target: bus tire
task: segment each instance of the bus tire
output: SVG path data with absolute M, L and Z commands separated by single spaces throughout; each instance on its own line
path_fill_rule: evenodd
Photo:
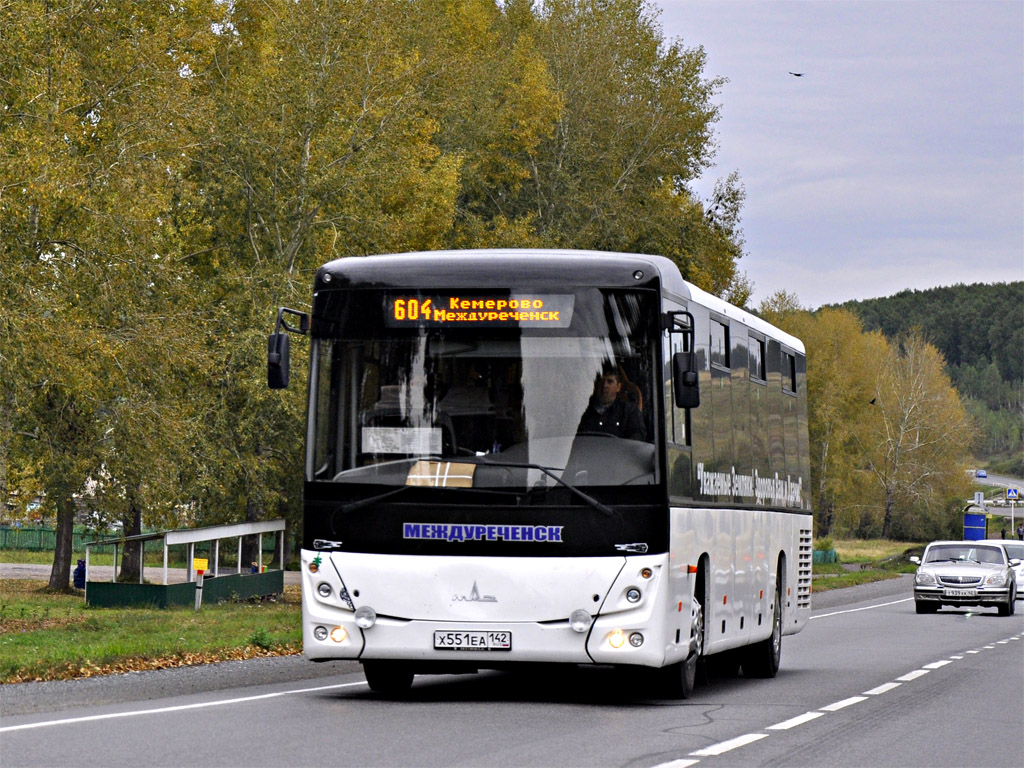
M 376 660 L 368 660 L 362 662 L 364 672 L 369 688 L 374 692 L 387 695 L 401 694 L 409 690 L 415 675 L 410 668 L 400 662 Z
M 774 678 L 778 671 L 781 660 L 782 628 L 782 583 L 781 578 L 777 578 L 773 607 L 771 635 L 765 639 L 748 647 L 744 652 L 742 665 L 744 675 L 749 678 Z
M 686 659 L 661 669 L 661 676 L 664 694 L 667 698 L 680 699 L 687 699 L 691 697 L 696 683 L 698 667 L 701 663 L 704 634 L 703 608 L 697 600 L 692 599 L 691 633 L 689 653 Z

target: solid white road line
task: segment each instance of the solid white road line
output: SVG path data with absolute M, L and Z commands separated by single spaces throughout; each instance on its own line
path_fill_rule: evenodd
M 842 610 L 809 617 L 812 620 L 868 610 L 902 603 L 912 601 L 912 597 L 868 606 L 859 608 Z
M 273 693 L 175 706 L 104 714 L 30 723 L 0 728 L 0 733 L 59 725 L 64 725 L 155 714 L 163 714 L 173 712 L 206 708 L 267 699 L 296 694 L 338 689 L 367 685 L 365 681 L 359 682 L 290 690 Z

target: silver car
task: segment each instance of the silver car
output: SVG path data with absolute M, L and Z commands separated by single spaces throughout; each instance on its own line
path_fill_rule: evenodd
M 1003 547 L 1011 561 L 1015 560 L 1019 561 L 1017 565 L 1012 567 L 1015 575 L 1017 590 L 1017 599 L 1020 600 L 1024 599 L 1024 541 L 1008 539 L 994 539 L 990 540 L 983 540 L 983 543 L 990 544 L 994 544 Z
M 927 546 L 922 558 L 910 557 L 911 561 L 920 565 L 915 575 L 914 594 L 917 614 L 934 613 L 943 605 L 966 606 L 996 606 L 1001 617 L 1014 614 L 1017 588 L 1013 567 L 1020 564 L 1020 560 L 1009 558 L 1005 549 L 998 544 L 975 541 L 936 541 Z

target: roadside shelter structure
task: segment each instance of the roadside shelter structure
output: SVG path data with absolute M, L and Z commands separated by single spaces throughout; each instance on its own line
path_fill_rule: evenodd
M 277 563 L 283 568 L 285 520 L 279 520 L 211 526 L 197 529 L 182 529 L 95 541 L 85 544 L 85 599 L 87 604 L 100 606 L 153 605 L 160 607 L 193 604 L 197 588 L 195 562 L 196 544 L 210 543 L 210 559 L 202 588 L 207 600 L 220 600 L 282 594 L 284 583 L 282 568 L 267 571 L 263 565 L 263 534 L 274 534 L 277 538 Z M 163 564 L 161 584 L 145 583 L 144 557 L 140 558 L 139 584 L 118 582 L 118 557 L 121 547 L 138 541 L 144 548 L 146 542 L 162 540 Z M 90 561 L 93 549 L 114 547 L 114 566 L 111 581 L 91 581 L 89 577 Z M 188 545 L 184 580 L 176 584 L 169 581 L 168 553 L 171 546 Z M 237 540 L 237 557 L 234 572 L 222 572 L 220 568 L 220 543 L 224 540 Z M 244 536 L 258 536 L 258 560 L 250 567 L 242 567 L 242 545 Z

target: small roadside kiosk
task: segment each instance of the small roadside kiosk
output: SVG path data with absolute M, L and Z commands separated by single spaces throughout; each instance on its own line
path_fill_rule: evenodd
M 983 492 L 975 493 L 974 501 L 963 508 L 963 540 L 968 541 L 976 541 L 988 538 L 987 533 L 987 521 L 988 515 Z
M 95 541 L 85 544 L 85 599 L 87 604 L 102 607 L 133 605 L 149 605 L 159 607 L 198 604 L 197 590 L 201 590 L 207 600 L 241 599 L 283 593 L 284 573 L 282 569 L 266 570 L 263 564 L 263 534 L 275 534 L 277 538 L 276 559 L 279 566 L 283 564 L 285 520 L 279 520 L 213 526 L 196 529 L 184 529 Z M 144 583 L 144 557 L 140 558 L 139 583 L 117 582 L 119 548 L 129 543 L 139 542 L 144 548 L 146 541 L 163 541 L 162 583 L 156 584 Z M 90 556 L 94 548 L 110 548 L 114 550 L 114 566 L 111 581 L 93 581 L 89 579 Z M 188 546 L 184 582 L 169 582 L 168 554 L 170 546 L 184 545 Z M 220 541 L 226 539 L 237 540 L 237 559 L 233 572 L 221 572 L 219 559 Z M 258 536 L 257 560 L 252 566 L 243 568 L 242 557 L 243 536 Z M 195 558 L 196 543 L 210 543 L 210 558 Z M 196 565 L 206 566 L 198 570 L 205 572 L 205 580 L 196 571 Z

